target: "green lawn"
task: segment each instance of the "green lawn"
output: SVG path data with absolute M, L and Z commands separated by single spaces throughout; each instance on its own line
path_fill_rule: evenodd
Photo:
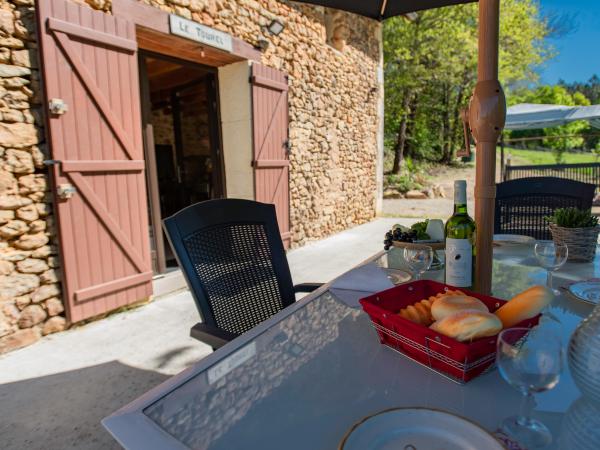
M 512 165 L 531 165 L 552 164 L 556 163 L 553 153 L 550 151 L 542 151 L 526 150 L 510 148 L 505 148 L 505 154 L 507 157 L 509 153 L 512 157 Z M 591 152 L 587 153 L 564 153 L 564 163 L 579 163 L 596 162 L 598 161 L 595 155 Z M 498 155 L 500 151 L 498 147 Z

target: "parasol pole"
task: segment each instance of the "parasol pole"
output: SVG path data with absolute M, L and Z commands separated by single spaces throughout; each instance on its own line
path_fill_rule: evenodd
M 475 219 L 477 226 L 476 245 L 475 285 L 479 292 L 486 294 L 491 293 L 493 251 L 492 242 L 494 222 L 496 145 L 505 123 L 506 109 L 504 93 L 498 79 L 499 8 L 499 0 L 479 0 L 478 80 L 469 107 L 469 124 L 476 143 Z

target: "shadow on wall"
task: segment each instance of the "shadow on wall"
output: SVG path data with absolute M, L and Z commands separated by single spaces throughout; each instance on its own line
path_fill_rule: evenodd
M 83 450 L 105 450 L 121 448 L 101 425 L 100 420 L 170 377 L 163 374 L 136 368 L 114 361 L 95 366 L 17 382 L 0 385 L 0 448 L 7 450 L 37 449 L 52 450 L 74 449 Z

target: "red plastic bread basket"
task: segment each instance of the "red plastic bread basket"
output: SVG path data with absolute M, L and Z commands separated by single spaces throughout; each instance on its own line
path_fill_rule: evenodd
M 410 321 L 397 314 L 400 309 L 450 289 L 456 290 L 456 288 L 440 283 L 428 280 L 421 280 L 397 286 L 361 299 L 360 302 L 364 310 L 369 316 L 382 344 L 386 345 L 418 362 L 451 379 L 462 384 L 481 374 L 494 363 L 495 357 L 497 336 L 482 338 L 469 342 L 460 342 L 452 338 L 445 336 L 422 325 Z M 493 312 L 507 301 L 469 291 L 460 289 L 464 293 L 479 299 Z M 540 314 L 533 318 L 525 320 L 514 326 L 531 328 L 539 322 Z

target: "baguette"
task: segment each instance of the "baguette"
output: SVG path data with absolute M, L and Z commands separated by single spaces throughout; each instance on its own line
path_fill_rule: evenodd
M 545 286 L 537 285 L 526 290 L 517 295 L 498 309 L 495 314 L 501 321 L 504 328 L 510 328 L 522 321 L 533 317 L 540 313 L 551 301 L 554 296 L 553 292 Z

